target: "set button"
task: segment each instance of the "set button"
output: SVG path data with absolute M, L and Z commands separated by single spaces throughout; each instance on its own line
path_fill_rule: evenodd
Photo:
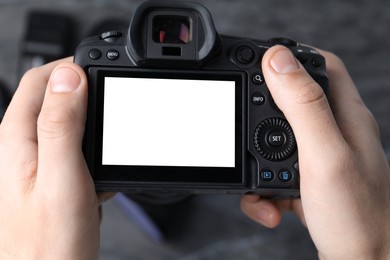
M 282 130 L 276 129 L 274 130 L 273 130 L 267 134 L 268 144 L 272 146 L 273 147 L 279 147 L 285 144 L 287 138 L 285 134 Z

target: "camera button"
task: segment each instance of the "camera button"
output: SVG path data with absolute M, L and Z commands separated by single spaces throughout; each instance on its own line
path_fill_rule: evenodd
M 298 173 L 299 169 L 299 164 L 297 160 L 293 165 L 294 168 Z
M 285 144 L 286 140 L 286 136 L 284 132 L 280 130 L 272 130 L 268 135 L 268 144 L 273 147 L 279 147 Z
M 274 174 L 271 170 L 267 169 L 263 169 L 260 173 L 260 179 L 264 181 L 270 181 L 274 178 Z
M 265 96 L 263 94 L 259 93 L 255 93 L 254 95 L 253 93 L 252 100 L 253 104 L 257 105 L 261 105 L 264 104 L 265 100 Z
M 293 178 L 293 174 L 288 170 L 283 170 L 279 172 L 279 179 L 284 182 L 288 182 L 289 181 Z
M 112 50 L 108 50 L 106 54 L 107 58 L 110 60 L 115 60 L 119 58 L 119 52 L 117 50 L 111 49 Z
M 252 77 L 252 80 L 254 84 L 259 85 L 263 84 L 265 82 L 264 79 L 263 75 L 260 73 L 254 73 Z
M 91 51 L 90 49 L 88 56 L 89 54 L 89 56 L 92 60 L 96 60 L 100 58 L 101 56 L 101 51 L 97 49 L 92 49 Z
M 323 63 L 321 59 L 317 57 L 313 58 L 311 62 L 314 67 L 320 67 Z
M 255 57 L 255 53 L 251 47 L 245 45 L 238 48 L 236 54 L 236 59 L 242 64 L 249 64 L 254 61 Z

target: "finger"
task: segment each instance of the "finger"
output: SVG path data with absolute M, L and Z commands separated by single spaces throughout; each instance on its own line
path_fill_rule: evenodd
M 306 222 L 301 201 L 301 199 L 290 199 L 270 201 L 263 199 L 258 195 L 244 195 L 241 200 L 241 208 L 243 213 L 255 221 L 267 227 L 276 227 L 280 223 L 281 219 L 281 213 L 293 211 L 298 217 L 306 228 Z
M 281 212 L 286 212 L 293 211 L 298 217 L 301 221 L 304 226 L 306 226 L 306 221 L 304 215 L 301 199 L 286 199 L 284 200 L 279 200 L 275 201 L 276 206 L 278 207 Z
M 23 77 L 4 116 L 1 126 L 2 132 L 7 134 L 7 138 L 17 139 L 22 141 L 26 140 L 36 142 L 37 135 L 36 130 L 37 119 L 42 105 L 44 95 L 49 78 L 52 71 L 59 63 L 66 61 L 70 62 L 72 58 L 67 58 L 65 59 L 50 63 L 41 67 L 30 69 Z
M 254 195 L 244 195 L 241 199 L 240 206 L 243 213 L 256 222 L 257 222 L 266 227 L 270 228 L 274 228 L 279 225 L 282 217 L 281 212 L 275 204 L 269 200 L 260 198 L 260 196 Z
M 86 75 L 80 67 L 72 63 L 62 63 L 54 69 L 47 87 L 41 111 L 39 115 L 37 128 L 38 140 L 38 148 L 39 154 L 37 183 L 39 182 L 53 190 L 60 193 L 66 189 L 79 190 L 88 189 L 84 192 L 90 192 L 93 187 L 84 159 L 82 152 L 82 141 L 86 117 L 87 93 L 87 82 Z
M 353 150 L 360 153 L 362 157 L 367 155 L 366 150 L 374 151 L 381 147 L 379 133 L 379 129 L 373 115 L 365 105 L 355 85 L 343 63 L 338 57 L 331 53 L 323 51 L 320 52 L 326 59 L 330 90 L 329 95 L 329 99 L 336 122 L 341 131 L 344 138 Z M 379 150 L 377 154 L 382 154 Z
M 17 193 L 22 190 L 24 194 L 27 190 L 31 189 L 34 183 L 37 169 L 37 120 L 42 104 L 45 91 L 50 74 L 55 66 L 64 61 L 70 61 L 71 57 L 62 61 L 54 62 L 38 68 L 32 69 L 24 75 L 14 96 L 6 112 L 3 120 L 0 126 L 0 131 L 1 153 L 4 160 L 2 166 L 2 182 L 8 184 L 5 188 Z
M 363 132 L 372 132 L 373 129 L 377 130 L 377 125 L 371 113 L 364 104 L 360 94 L 341 59 L 332 53 L 316 48 L 326 59 L 326 68 L 328 76 L 330 90 L 328 95 L 328 99 L 334 116 L 339 127 L 347 127 L 354 130 L 352 131 L 344 131 L 351 133 L 356 133 L 360 130 Z M 363 125 L 360 123 L 362 120 L 355 120 L 357 115 L 361 119 L 361 116 L 365 117 L 373 124 L 365 124 Z M 356 129 L 356 124 L 360 124 Z M 312 46 L 306 46 L 312 48 Z
M 282 46 L 275 46 L 267 51 L 263 58 L 262 65 L 263 72 L 269 89 L 278 107 L 282 110 L 294 131 L 297 141 L 300 159 L 302 155 L 308 156 L 311 158 L 305 158 L 305 164 L 300 164 L 300 167 L 309 167 L 316 171 L 306 171 L 301 168 L 301 173 L 312 172 L 315 174 L 328 174 L 320 169 L 316 169 L 316 165 L 321 165 L 322 159 L 325 156 L 329 158 L 334 155 L 334 147 L 340 147 L 340 143 L 345 144 L 343 137 L 339 131 L 326 97 L 322 89 L 311 77 L 288 49 Z M 349 152 L 347 151 L 340 151 L 336 156 L 340 154 Z M 341 158 L 333 158 L 337 161 Z

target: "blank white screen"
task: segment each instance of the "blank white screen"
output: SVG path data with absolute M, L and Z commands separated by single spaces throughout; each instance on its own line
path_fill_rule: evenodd
M 102 165 L 115 165 L 172 166 L 215 167 L 235 167 L 235 81 L 193 80 L 136 78 L 106 77 L 104 87 L 103 147 L 102 158 Z

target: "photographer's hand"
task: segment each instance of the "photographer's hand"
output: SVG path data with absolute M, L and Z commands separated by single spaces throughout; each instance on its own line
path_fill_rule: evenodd
M 81 150 L 86 115 L 87 93 L 87 79 L 82 69 L 68 59 L 53 63 L 31 70 L 24 76 L 0 126 L 0 259 L 97 259 L 99 243 L 99 200 L 104 198 L 98 198 Z
M 298 143 L 301 184 L 301 199 L 278 201 L 267 200 L 253 195 L 244 196 L 241 201 L 241 208 L 249 217 L 268 227 L 275 227 L 280 223 L 282 210 L 294 210 L 308 229 L 322 259 L 390 259 L 390 174 L 389 165 L 381 145 L 377 126 L 373 117 L 364 104 L 355 86 L 341 61 L 331 53 L 321 52 L 326 57 L 330 91 L 329 104 L 321 88 L 315 83 L 286 47 L 276 46 L 267 51 L 262 62 L 262 68 L 268 86 L 276 103 L 283 112 L 293 128 Z

